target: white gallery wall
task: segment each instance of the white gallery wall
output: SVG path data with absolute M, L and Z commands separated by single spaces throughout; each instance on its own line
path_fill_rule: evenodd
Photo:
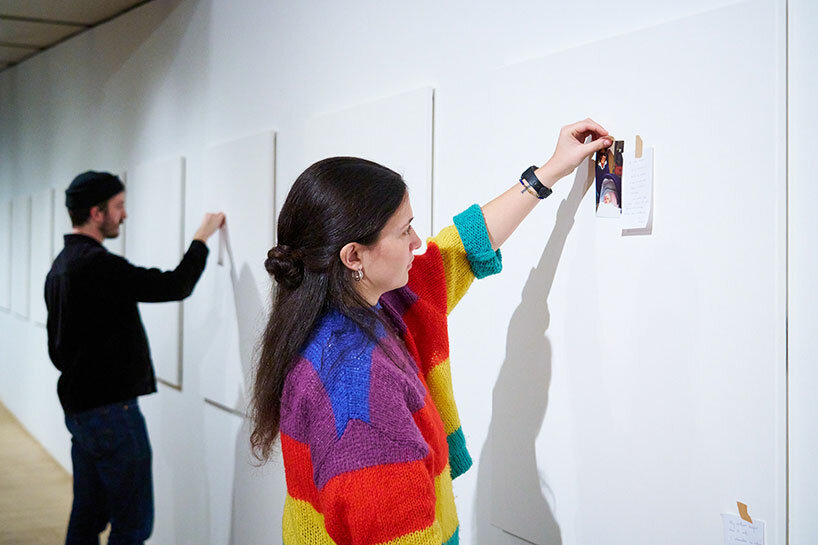
M 260 134 L 268 134 L 275 170 L 274 214 L 310 155 L 326 146 L 313 138 L 334 112 L 353 112 L 392 97 L 433 90 L 432 162 L 413 181 L 430 190 L 428 223 L 439 229 L 472 202 L 484 203 L 512 185 L 527 166 L 547 160 L 560 126 L 590 115 L 630 143 L 637 133 L 656 151 L 654 234 L 623 238 L 614 221 L 594 219 L 592 195 L 583 195 L 580 178 L 565 178 L 503 248 L 505 269 L 501 276 L 477 282 L 450 319 L 453 385 L 475 467 L 454 482 L 463 544 L 517 545 L 526 543 L 590 544 L 721 543 L 721 512 L 735 512 L 737 499 L 767 525 L 767 543 L 785 544 L 787 533 L 787 217 L 786 4 L 784 0 L 539 3 L 314 3 L 157 0 L 0 74 L 0 205 L 55 189 L 54 245 L 58 251 L 63 191 L 75 174 L 90 169 L 123 172 L 168 157 L 184 157 L 183 247 L 213 204 L 213 149 Z M 247 339 L 237 332 L 241 356 L 225 393 L 208 394 L 212 377 L 202 341 L 212 334 L 215 285 L 242 280 L 217 265 L 218 236 L 213 236 L 202 285 L 182 307 L 181 390 L 160 383 L 158 394 L 141 398 L 153 444 L 157 514 L 153 543 L 279 544 L 285 479 L 278 459 L 261 468 L 253 467 L 239 389 L 246 378 Z M 70 469 L 70 440 L 63 424 L 43 326 L 6 308 L 18 297 L 14 284 L 7 295 L 0 289 L 0 399 L 61 464 Z M 815 235 L 794 222 L 811 222 L 808 207 L 797 217 L 790 208 L 790 287 L 807 296 L 814 274 L 797 277 L 791 267 L 814 264 Z M 790 416 L 812 414 L 807 385 L 817 348 L 809 342 L 816 304 L 798 304 L 790 297 L 788 318 L 801 320 L 800 357 L 805 382 L 798 405 L 790 398 Z M 801 31 L 801 109 L 816 92 L 807 54 L 816 15 Z M 815 487 L 797 489 L 790 474 L 790 510 L 808 520 Z M 243 254 L 241 270 L 263 296 L 263 250 L 256 260 Z M 269 230 L 229 232 L 252 252 L 272 242 Z M 790 450 L 791 470 L 807 483 L 817 478 L 807 463 L 810 445 L 803 443 L 802 459 Z M 135 221 L 152 233 L 179 233 L 173 216 Z M 0 266 L 17 255 L 13 241 L 0 234 Z M 31 269 L 26 308 L 44 281 Z M 793 520 L 790 536 L 815 534 L 815 528 Z M 810 417 L 802 416 L 790 439 L 807 435 Z M 14 224 L 11 204 L 0 213 L 0 227 Z M 810 192 L 791 178 L 790 204 L 799 187 L 805 204 Z M 791 0 L 791 12 L 808 13 L 807 0 Z M 808 141 L 808 122 L 789 136 Z M 128 242 L 145 240 L 126 222 Z M 0 284 L 20 274 L 0 270 Z

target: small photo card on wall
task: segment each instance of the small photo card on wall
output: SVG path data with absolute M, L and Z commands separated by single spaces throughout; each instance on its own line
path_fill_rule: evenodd
M 622 236 L 637 235 L 648 235 L 652 233 L 653 213 L 653 162 L 654 152 L 653 148 L 644 148 L 641 137 L 636 135 L 634 149 L 626 148 L 624 140 L 615 140 L 610 148 L 598 151 L 594 156 L 595 172 L 596 217 L 621 219 Z
M 620 218 L 622 214 L 622 186 L 624 141 L 618 139 L 610 148 L 601 150 L 596 153 L 595 161 L 596 215 L 601 218 Z

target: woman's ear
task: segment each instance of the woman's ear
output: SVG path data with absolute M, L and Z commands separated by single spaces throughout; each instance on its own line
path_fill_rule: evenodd
M 341 260 L 344 265 L 350 269 L 356 271 L 362 269 L 361 249 L 359 243 L 351 242 L 342 247 L 339 254 Z

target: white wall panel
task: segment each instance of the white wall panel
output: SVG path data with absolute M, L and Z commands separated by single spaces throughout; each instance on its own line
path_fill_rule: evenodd
M 303 163 L 305 168 L 318 160 L 334 156 L 348 156 L 361 157 L 384 165 L 401 174 L 408 186 L 414 217 L 413 225 L 422 240 L 434 235 L 432 223 L 432 195 L 433 91 L 430 87 L 409 92 L 342 110 L 318 115 L 310 119 L 306 128 L 304 159 Z
M 275 132 L 263 132 L 209 148 L 205 153 L 203 177 L 197 190 L 204 208 L 198 216 L 206 212 L 224 211 L 227 227 L 212 237 L 210 262 L 186 308 L 187 321 L 184 334 L 193 337 L 191 360 L 201 368 L 201 393 L 207 399 L 233 410 L 244 411 L 247 405 L 254 351 L 263 326 L 271 292 L 270 278 L 263 265 L 268 251 L 273 246 L 275 218 L 274 205 Z M 219 252 L 223 257 L 222 265 L 217 262 Z M 221 253 L 217 247 L 224 244 Z
M 129 170 L 126 197 L 127 220 L 128 228 L 125 235 L 126 258 L 134 265 L 171 271 L 179 264 L 184 252 L 184 157 L 172 157 L 143 163 Z M 139 310 L 148 338 L 157 377 L 175 387 L 182 388 L 182 302 L 163 302 L 159 303 L 139 303 Z
M 29 293 L 31 281 L 29 273 L 30 269 L 31 221 L 31 198 L 27 195 L 13 199 L 12 204 L 11 254 L 12 258 L 11 283 L 11 310 L 20 317 L 29 318 Z
M 11 306 L 11 269 L 12 265 L 11 252 L 12 221 L 11 214 L 11 201 L 0 201 L 0 308 L 10 310 Z
M 47 311 L 44 298 L 44 289 L 45 279 L 51 267 L 54 242 L 54 199 L 55 193 L 53 189 L 48 189 L 32 195 L 31 224 L 31 270 L 29 302 L 32 321 L 45 326 L 47 318 Z

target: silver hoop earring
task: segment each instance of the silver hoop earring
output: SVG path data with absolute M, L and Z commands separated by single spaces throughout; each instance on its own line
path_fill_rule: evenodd
M 362 268 L 353 271 L 352 275 L 354 280 L 357 282 L 359 282 L 363 279 L 364 275 Z

